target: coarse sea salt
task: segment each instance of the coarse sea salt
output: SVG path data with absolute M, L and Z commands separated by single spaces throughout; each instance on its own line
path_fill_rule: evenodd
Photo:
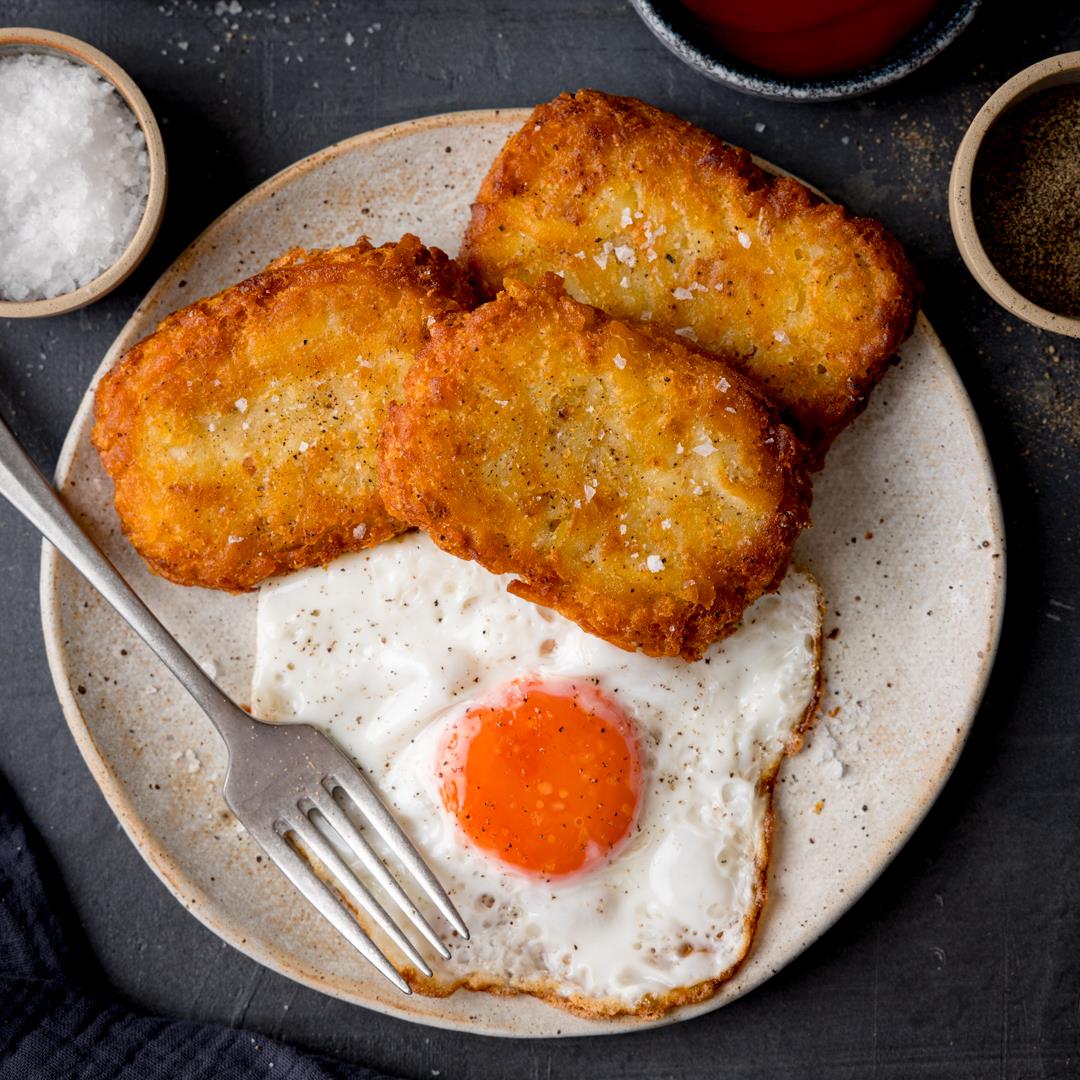
M 89 67 L 57 57 L 26 54 L 0 59 L 0 298 L 16 301 L 48 298 L 68 293 L 94 279 L 119 258 L 136 231 L 146 205 L 149 183 L 149 167 L 144 136 L 135 117 L 114 88 Z

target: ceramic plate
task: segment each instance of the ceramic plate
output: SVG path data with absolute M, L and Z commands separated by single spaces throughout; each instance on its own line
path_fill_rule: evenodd
M 776 803 L 778 822 L 766 915 L 748 962 L 718 996 L 669 1015 L 667 1023 L 714 1009 L 755 987 L 811 943 L 867 888 L 917 826 L 952 769 L 977 708 L 992 661 L 1003 607 L 1004 541 L 994 478 L 980 429 L 954 367 L 929 325 L 921 319 L 899 362 L 876 391 L 867 412 L 838 440 L 816 485 L 813 528 L 801 539 L 796 558 L 815 573 L 828 599 L 823 712 L 803 752 L 784 766 Z M 543 1036 L 613 1032 L 641 1022 L 583 1020 L 527 997 L 498 997 L 461 991 L 446 999 L 400 996 L 365 965 L 258 854 L 222 802 L 224 748 L 206 719 L 106 604 L 46 545 L 42 569 L 42 610 L 50 665 L 68 723 L 98 784 L 139 851 L 185 907 L 222 938 L 263 964 L 331 995 L 423 1023 L 500 1035 Z M 298 163 L 254 190 L 211 225 L 162 277 L 130 320 L 103 361 L 102 372 L 169 312 L 250 274 L 292 245 L 338 245 L 366 232 L 376 244 L 413 230 L 429 243 L 456 252 L 471 200 L 496 151 L 524 118 L 524 111 L 483 111 L 417 120 L 352 138 Z M 237 700 L 247 701 L 253 661 L 255 598 L 180 588 L 150 575 L 123 539 L 111 502 L 111 488 L 89 443 L 93 400 L 89 391 L 70 429 L 58 466 L 58 484 L 81 521 L 164 622 Z

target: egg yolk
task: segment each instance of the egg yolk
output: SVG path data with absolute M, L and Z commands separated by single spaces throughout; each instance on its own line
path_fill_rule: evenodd
M 476 846 L 504 862 L 537 876 L 566 875 L 603 861 L 631 831 L 639 796 L 639 759 L 631 722 L 620 707 L 589 685 L 514 682 L 490 703 L 469 709 L 458 723 L 452 725 L 443 742 L 438 773 L 443 804 Z

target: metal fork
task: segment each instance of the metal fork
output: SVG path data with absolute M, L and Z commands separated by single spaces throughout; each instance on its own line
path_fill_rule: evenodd
M 318 911 L 401 992 L 412 993 L 408 983 L 367 934 L 353 911 L 361 908 L 422 974 L 430 976 L 432 969 L 316 823 L 317 816 L 363 864 L 372 877 L 444 959 L 451 954 L 422 913 L 414 905 L 362 832 L 371 828 L 458 934 L 468 940 L 468 929 L 433 873 L 358 769 L 324 734 L 307 724 L 274 725 L 252 718 L 223 692 L 160 623 L 71 516 L 50 484 L 29 458 L 5 423 L 0 419 L 0 491 L 106 599 L 168 667 L 206 713 L 229 748 L 229 763 L 224 788 L 225 802 L 274 863 Z M 350 802 L 363 821 L 363 831 L 355 825 L 343 807 Z M 312 855 L 322 867 L 321 875 L 312 864 Z

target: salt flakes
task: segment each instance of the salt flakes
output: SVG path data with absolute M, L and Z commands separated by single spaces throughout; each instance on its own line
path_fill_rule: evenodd
M 632 268 L 636 265 L 636 256 L 633 248 L 627 245 L 620 245 L 613 248 L 616 259 L 619 263 L 624 264 Z
M 716 452 L 717 448 L 707 436 L 703 441 L 693 448 L 693 453 L 702 457 L 707 457 Z
M 678 335 L 696 342 L 698 340 L 695 330 L 690 326 L 685 326 L 676 329 L 675 332 Z
M 620 353 L 616 353 L 613 359 L 614 364 L 618 370 L 623 370 L 626 366 L 626 360 Z
M 664 560 L 659 556 L 651 553 L 646 560 L 646 566 L 649 571 L 653 573 L 658 573 L 664 569 Z
M 737 237 L 740 244 L 744 249 L 749 249 L 751 246 L 751 239 L 748 233 L 742 230 L 737 231 Z
M 355 526 L 352 530 L 352 536 L 357 540 L 363 540 L 367 530 L 366 524 L 360 523 Z
M 773 337 L 776 342 L 782 344 L 786 344 L 789 342 L 789 338 L 785 331 L 778 329 L 773 332 Z
M 664 530 L 669 530 L 672 524 L 670 519 L 665 519 L 661 521 L 661 528 Z
M 243 414 L 247 411 L 248 405 L 247 398 L 241 397 L 236 400 L 234 404 L 237 411 Z
M 622 216 L 620 222 L 620 226 L 625 229 L 632 224 L 632 214 L 629 207 L 623 207 Z
M 588 503 L 592 501 L 597 489 L 595 485 L 595 480 L 590 484 L 585 484 L 583 488 L 586 502 Z
M 673 290 L 673 295 L 676 300 L 684 301 L 693 299 L 693 294 L 689 289 L 680 287 Z
M 53 56 L 22 54 L 0 59 L 0 235 L 0 296 L 11 301 L 49 298 L 71 292 L 93 279 L 119 259 L 142 219 L 149 186 L 149 167 L 144 136 L 134 116 L 117 92 L 89 66 Z

